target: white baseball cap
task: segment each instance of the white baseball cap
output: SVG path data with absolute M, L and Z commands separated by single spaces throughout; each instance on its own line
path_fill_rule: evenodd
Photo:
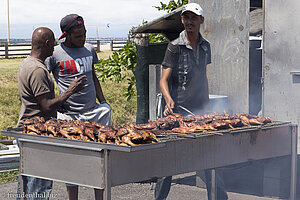
M 184 5 L 184 7 L 183 7 L 181 15 L 185 12 L 188 11 L 192 11 L 190 12 L 196 13 L 194 14 L 201 16 L 199 15 L 203 15 L 203 10 L 200 6 L 199 4 L 195 3 L 191 3 Z

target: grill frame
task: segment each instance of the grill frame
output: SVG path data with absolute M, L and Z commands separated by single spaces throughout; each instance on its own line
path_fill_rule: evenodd
M 173 175 L 190 172 L 203 169 L 209 169 L 255 160 L 270 158 L 289 155 L 293 157 L 297 149 L 293 141 L 297 134 L 297 126 L 287 122 L 274 122 L 276 123 L 264 126 L 250 127 L 232 130 L 226 130 L 220 131 L 206 135 L 194 135 L 193 138 L 176 138 L 163 141 L 159 143 L 147 144 L 129 147 L 116 145 L 49 137 L 24 134 L 19 131 L 12 130 L 2 131 L 2 135 L 17 137 L 20 149 L 20 173 L 22 176 L 31 176 L 80 185 L 100 189 L 105 189 L 105 199 L 110 199 L 111 196 L 110 191 L 111 187 L 123 184 L 148 180 L 157 177 Z M 296 159 L 292 159 L 292 174 L 296 174 Z M 292 189 L 295 187 L 291 180 Z M 279 144 L 282 148 L 277 148 Z M 222 136 L 218 135 L 223 132 Z

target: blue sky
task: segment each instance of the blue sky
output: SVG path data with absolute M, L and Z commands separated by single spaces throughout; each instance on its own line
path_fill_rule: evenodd
M 98 29 L 98 37 L 126 37 L 130 28 L 141 24 L 142 20 L 150 21 L 159 17 L 166 13 L 165 11 L 159 11 L 152 6 L 159 6 L 161 2 L 167 3 L 170 0 L 84 0 L 63 0 L 9 0 L 10 26 L 10 38 L 18 38 L 22 39 L 31 38 L 31 35 L 34 29 L 41 26 L 46 26 L 53 30 L 57 39 L 61 33 L 59 26 L 60 19 L 69 13 L 75 13 L 83 16 L 87 30 L 87 37 L 96 37 L 96 29 Z M 7 0 L 0 0 L 0 26 L 0 39 L 4 39 L 7 38 L 8 21 L 7 16 Z

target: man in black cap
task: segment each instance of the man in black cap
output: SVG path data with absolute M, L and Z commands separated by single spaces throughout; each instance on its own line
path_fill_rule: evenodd
M 93 46 L 89 44 L 85 43 L 86 37 L 86 31 L 83 18 L 76 14 L 68 14 L 61 20 L 60 25 L 62 32 L 60 39 L 65 38 L 65 41 L 55 47 L 53 55 L 46 60 L 46 64 L 48 68 L 52 72 L 61 92 L 65 91 L 72 80 L 79 76 L 86 75 L 87 79 L 86 83 L 82 91 L 76 95 L 69 98 L 67 102 L 69 106 L 66 113 L 58 113 L 58 119 L 69 120 L 94 121 L 106 125 L 110 125 L 111 107 L 107 104 L 100 85 L 95 73 L 94 64 L 98 62 L 98 58 Z M 69 196 L 69 199 L 78 199 L 78 186 L 69 184 L 67 184 L 67 188 Z M 103 190 L 95 190 L 95 199 L 102 199 L 103 194 Z M 96 103 L 96 98 L 100 102 Z

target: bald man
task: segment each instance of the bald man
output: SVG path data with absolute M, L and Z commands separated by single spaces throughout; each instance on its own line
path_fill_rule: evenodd
M 59 109 L 71 95 L 83 89 L 86 80 L 86 76 L 82 76 L 73 80 L 68 88 L 59 96 L 55 98 L 54 83 L 44 63 L 45 59 L 53 54 L 55 42 L 54 33 L 48 28 L 42 27 L 37 29 L 33 32 L 32 39 L 32 49 L 30 54 L 21 64 L 18 77 L 19 95 L 21 103 L 21 108 L 17 127 L 22 127 L 24 121 L 28 118 L 39 116 L 43 117 L 47 120 L 53 117 L 56 118 L 57 114 L 57 109 Z M 23 186 L 25 194 L 33 197 L 28 199 L 49 199 L 52 188 L 52 181 L 30 177 L 24 177 Z M 18 195 L 20 188 L 18 184 Z M 42 197 L 44 198 L 39 198 L 38 196 Z

